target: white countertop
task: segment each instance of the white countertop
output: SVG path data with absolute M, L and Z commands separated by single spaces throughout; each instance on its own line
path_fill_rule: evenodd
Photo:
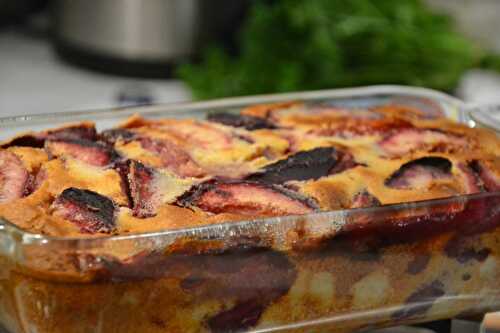
M 1 32 L 0 37 L 0 116 L 19 115 L 89 109 L 97 109 L 118 106 L 117 97 L 121 91 L 127 87 L 139 85 L 141 90 L 146 89 L 152 97 L 154 103 L 169 103 L 190 100 L 190 95 L 183 83 L 177 80 L 151 80 L 131 79 L 98 73 L 65 64 L 55 56 L 49 43 L 45 39 L 31 37 L 17 32 Z

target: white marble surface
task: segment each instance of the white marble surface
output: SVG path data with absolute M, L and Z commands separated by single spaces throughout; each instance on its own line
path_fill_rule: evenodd
M 68 65 L 57 59 L 47 41 L 35 38 L 16 32 L 1 32 L 0 37 L 0 116 L 20 115 L 75 110 L 96 109 L 117 106 L 117 97 L 120 91 L 132 84 L 138 84 L 152 95 L 154 103 L 167 103 L 190 100 L 190 94 L 184 85 L 176 80 L 137 80 L 108 75 L 100 74 Z

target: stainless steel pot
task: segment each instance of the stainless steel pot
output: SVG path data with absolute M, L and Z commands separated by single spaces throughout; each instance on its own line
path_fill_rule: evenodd
M 245 1 L 233 0 L 212 0 L 208 3 L 201 0 L 101 0 L 97 1 L 81 0 L 54 0 L 55 39 L 58 53 L 68 60 L 103 71 L 143 76 L 165 76 L 168 72 L 167 67 L 193 55 L 201 44 L 214 39 L 216 34 L 228 31 L 228 25 L 235 25 L 234 17 L 241 16 Z
M 56 7 L 56 33 L 59 40 L 87 50 L 109 56 L 132 60 L 151 61 L 173 59 L 191 54 L 194 50 L 198 19 L 198 2 L 194 0 L 103 0 L 96 1 L 79 0 L 58 0 Z

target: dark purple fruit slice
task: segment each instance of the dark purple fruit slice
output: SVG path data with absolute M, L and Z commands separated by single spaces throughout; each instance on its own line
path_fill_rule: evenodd
M 28 147 L 43 148 L 46 140 L 96 140 L 96 131 L 94 126 L 90 124 L 79 124 L 76 125 L 48 131 L 29 134 L 17 137 L 1 146 L 4 148 L 15 146 L 23 146 Z
M 476 175 L 482 185 L 483 189 L 490 192 L 499 191 L 500 189 L 500 177 L 496 175 L 488 168 L 484 162 L 475 160 L 468 164 L 469 168 L 471 168 Z
M 112 200 L 95 192 L 87 190 L 75 188 L 67 188 L 57 198 L 52 205 L 54 214 L 72 222 L 78 226 L 83 233 L 111 233 L 116 230 L 115 219 L 116 211 L 116 207 Z
M 38 170 L 37 171 L 35 175 L 31 177 L 32 181 L 31 181 L 29 189 L 28 188 L 27 193 L 31 194 L 32 193 L 39 189 L 43 183 L 47 178 L 47 173 L 45 169 L 42 168 Z
M 422 129 L 410 128 L 393 132 L 393 133 L 387 136 L 381 141 L 380 140 L 379 145 L 387 156 L 392 157 L 402 156 L 418 149 L 425 149 L 428 151 L 449 151 L 469 146 L 467 140 L 454 134 L 432 129 Z
M 137 161 L 130 161 L 128 178 L 132 202 L 133 215 L 140 218 L 147 218 L 156 215 L 156 212 L 161 203 L 161 193 L 158 188 L 157 183 L 157 172 L 152 168 L 148 167 Z
M 201 177 L 205 175 L 205 173 L 192 159 L 187 152 L 186 152 L 181 148 L 171 142 L 164 140 L 155 140 L 148 138 L 141 138 L 140 142 L 143 148 L 159 155 L 162 161 L 163 166 L 180 176 L 189 177 Z
M 471 162 L 466 165 L 461 163 L 457 165 L 463 177 L 463 185 L 465 194 L 471 194 L 475 193 L 484 192 L 484 186 L 483 182 L 479 176 L 474 170 L 471 166 Z
M 218 113 L 211 114 L 206 118 L 210 121 L 219 123 L 225 125 L 235 127 L 242 127 L 248 130 L 267 129 L 272 129 L 276 127 L 266 119 L 247 115 L 234 114 L 225 112 L 220 112 Z
M 94 125 L 88 124 L 83 124 L 50 131 L 47 132 L 47 139 L 52 140 L 95 140 L 97 136 L 96 135 L 96 130 Z
M 296 193 L 278 186 L 251 182 L 229 182 L 227 183 L 206 183 L 201 185 L 193 192 L 179 200 L 180 204 L 186 206 L 196 206 L 206 211 L 214 213 L 231 213 L 254 216 L 265 216 L 288 215 L 304 214 L 312 212 L 316 209 L 316 204 L 311 200 L 303 197 Z
M 407 270 L 408 274 L 416 275 L 423 271 L 427 268 L 431 258 L 430 254 L 426 254 L 416 253 L 414 259 L 408 263 Z
M 248 329 L 257 324 L 261 315 L 270 305 L 288 292 L 293 284 L 297 276 L 297 270 L 286 254 L 268 248 L 252 245 L 237 236 L 231 242 L 224 244 L 230 248 L 207 248 L 205 244 L 197 243 L 186 244 L 184 240 L 172 245 L 167 252 L 163 251 L 149 252 L 145 251 L 126 259 L 105 258 L 94 264 L 97 269 L 96 278 L 102 281 L 141 281 L 147 279 L 154 279 L 165 278 L 179 281 L 184 291 L 200 299 L 212 299 L 231 300 L 232 304 L 228 307 L 222 308 L 217 312 L 204 320 L 211 332 L 234 332 Z
M 463 264 L 473 260 L 480 262 L 484 262 L 492 252 L 489 248 L 484 248 L 476 249 L 471 242 L 471 237 L 465 237 L 462 235 L 455 235 L 448 240 L 444 248 L 444 252 L 447 256 L 456 260 L 460 263 Z
M 339 159 L 339 155 L 334 147 L 321 147 L 310 150 L 298 152 L 290 156 L 286 159 L 278 161 L 263 168 L 263 170 L 247 177 L 247 180 L 273 184 L 281 184 L 293 180 L 302 180 L 317 179 L 324 176 L 327 176 L 336 165 Z
M 130 188 L 129 180 L 128 178 L 130 170 L 130 165 L 131 161 L 129 160 L 122 160 L 124 159 L 116 161 L 113 165 L 113 169 L 119 174 L 121 182 L 121 187 L 122 193 L 126 194 L 127 200 L 128 202 L 126 206 L 130 208 L 132 208 L 133 204 L 133 201 Z
M 237 332 L 248 329 L 256 325 L 261 316 L 262 313 L 265 309 L 265 305 L 259 300 L 248 300 L 250 301 L 241 302 L 230 309 L 222 312 L 213 317 L 207 322 L 212 332 L 216 333 L 221 332 Z
M 432 306 L 435 301 L 446 294 L 443 283 L 439 280 L 435 280 L 429 284 L 422 287 L 409 296 L 406 302 L 405 308 L 401 310 L 395 312 L 392 316 L 394 319 L 399 320 L 411 318 L 419 316 L 423 316 Z
M 338 153 L 339 157 L 337 162 L 335 166 L 329 171 L 329 175 L 337 174 L 349 169 L 353 168 L 359 165 L 364 165 L 359 163 L 355 161 L 353 156 L 349 153 L 345 152 L 341 152 L 339 151 Z
M 411 161 L 402 165 L 400 169 L 395 172 L 385 181 L 385 185 L 392 188 L 400 189 L 425 188 L 431 184 L 433 180 L 440 179 L 448 179 L 452 177 L 451 172 L 452 163 L 447 159 L 440 157 L 426 157 Z
M 396 130 L 405 130 L 412 127 L 413 125 L 406 121 L 395 119 L 363 119 L 346 116 L 345 118 L 339 119 L 335 119 L 332 123 L 322 124 L 310 130 L 309 133 L 321 136 L 334 136 L 344 138 L 350 138 L 354 137 L 379 134 L 383 134 L 395 131 Z M 371 111 L 371 114 L 376 115 L 378 114 Z
M 372 207 L 381 205 L 381 202 L 374 196 L 365 190 L 356 194 L 353 199 L 353 201 L 351 207 L 352 208 Z
M 0 203 L 8 202 L 20 198 L 24 195 L 29 178 L 29 174 L 22 162 L 14 153 L 4 150 L 0 150 Z
M 121 141 L 128 142 L 135 138 L 137 136 L 132 131 L 125 129 L 119 128 L 115 128 L 117 129 L 111 129 L 103 131 L 99 136 L 101 140 L 105 142 L 110 144 L 114 144 L 118 141 Z
M 113 162 L 119 157 L 115 150 L 102 143 L 86 140 L 56 140 L 58 141 L 47 140 L 45 146 L 50 155 L 58 157 L 63 156 L 69 156 L 91 165 L 101 167 L 110 165 Z

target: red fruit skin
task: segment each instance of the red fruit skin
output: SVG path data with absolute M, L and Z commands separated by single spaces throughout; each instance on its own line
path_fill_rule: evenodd
M 112 200 L 93 191 L 74 188 L 68 188 L 61 193 L 52 204 L 51 208 L 54 214 L 72 222 L 79 227 L 81 232 L 93 234 L 98 233 L 113 233 L 116 229 L 115 219 L 116 217 L 116 207 Z
M 6 150 L 0 150 L 0 203 L 4 203 L 23 197 L 26 191 L 30 176 L 19 157 L 13 153 Z
M 214 213 L 230 213 L 254 216 L 295 215 L 306 214 L 317 210 L 317 206 L 315 202 L 296 193 L 279 186 L 247 181 L 236 181 L 232 182 L 206 183 L 200 185 L 192 192 L 179 199 L 180 204 L 186 206 L 196 206 L 206 211 Z
M 155 216 L 157 209 L 161 204 L 161 195 L 155 183 L 156 179 L 158 176 L 156 171 L 152 168 L 148 167 L 137 161 L 130 161 L 128 177 L 130 192 L 132 200 L 132 205 L 133 215 L 140 218 L 145 218 Z
M 170 170 L 180 176 L 185 177 L 201 177 L 205 175 L 205 173 L 192 159 L 186 151 L 174 144 L 166 140 L 156 140 L 148 138 L 141 138 L 140 142 L 143 148 L 159 155 L 162 161 L 164 167 Z
M 438 157 L 424 157 L 404 164 L 385 181 L 385 185 L 392 188 L 400 189 L 423 188 L 428 184 L 434 180 L 452 178 L 451 169 L 452 165 L 450 161 L 444 158 Z
M 119 158 L 118 154 L 111 148 L 101 143 L 87 140 L 56 140 L 58 141 L 48 140 L 45 144 L 45 148 L 50 156 L 70 156 L 83 162 L 94 166 L 101 167 L 109 166 Z

